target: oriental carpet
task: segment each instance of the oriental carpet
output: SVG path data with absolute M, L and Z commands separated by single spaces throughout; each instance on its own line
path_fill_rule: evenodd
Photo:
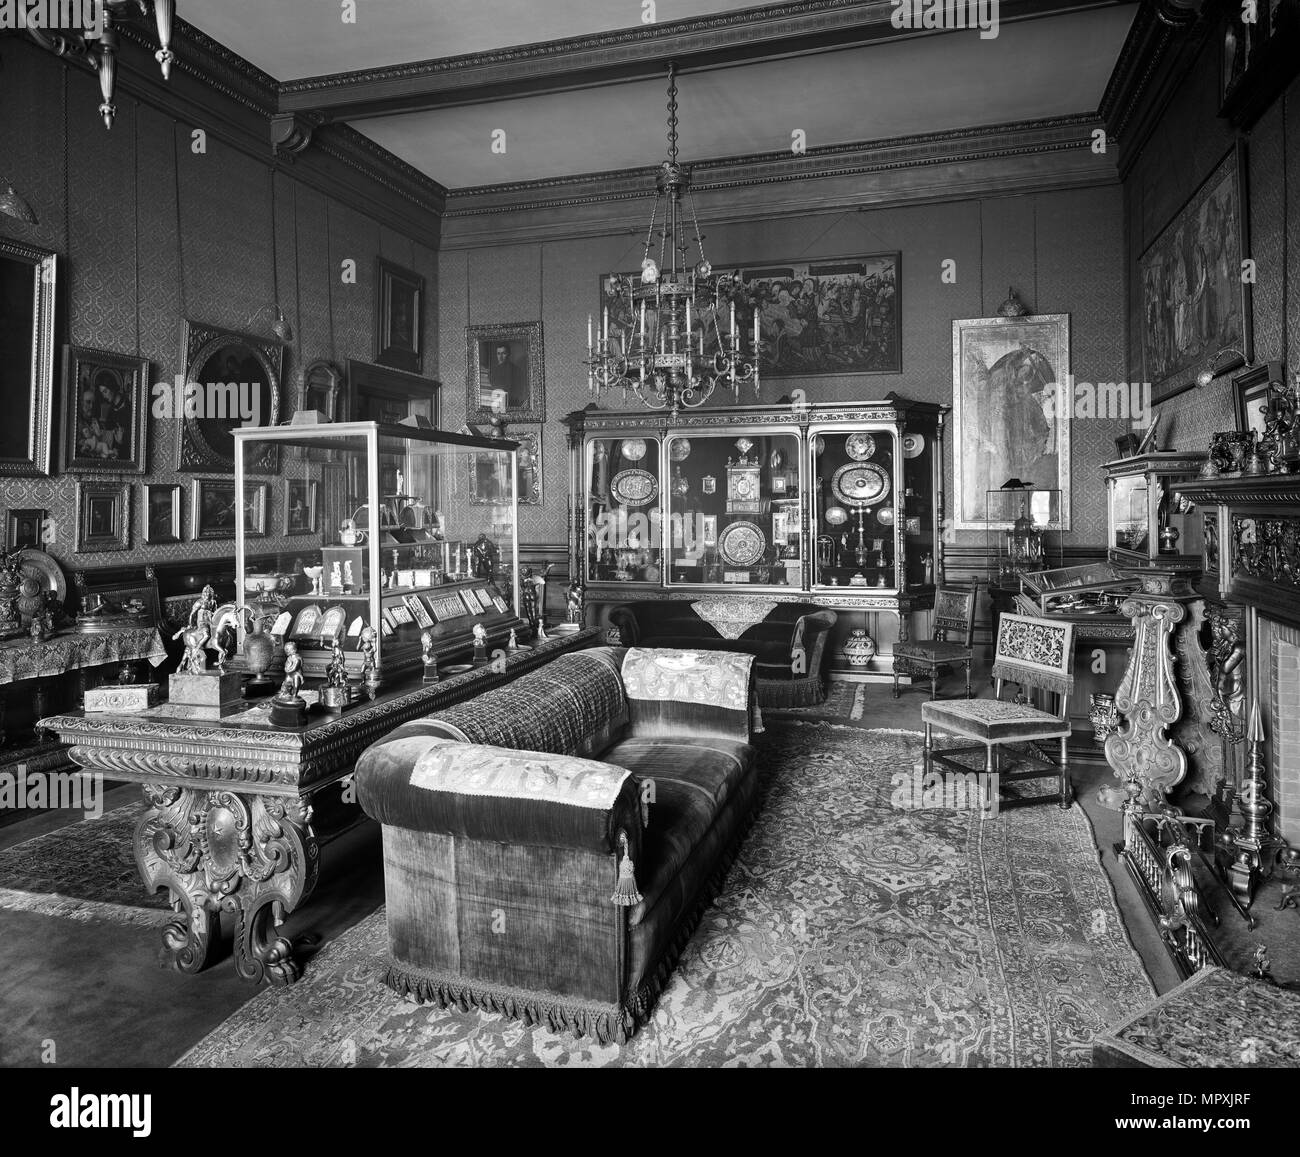
M 387 937 L 382 908 L 326 946 L 291 989 L 265 989 L 180 1059 L 183 1066 L 973 1066 L 1087 1066 L 1097 1036 L 1153 999 L 1155 992 L 1125 932 L 1087 820 L 1080 809 L 1020 808 L 983 821 L 973 807 L 914 806 L 937 800 L 918 791 L 921 742 L 917 734 L 782 720 L 764 737 L 761 810 L 718 899 L 706 912 L 647 1025 L 629 1044 L 604 1046 L 478 1011 L 446 1010 L 405 1000 L 379 983 Z

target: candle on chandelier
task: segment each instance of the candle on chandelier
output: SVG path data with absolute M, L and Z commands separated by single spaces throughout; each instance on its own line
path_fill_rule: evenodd
M 757 359 L 760 343 L 760 319 L 758 310 L 756 305 L 754 315 L 754 333 L 753 337 L 754 345 L 754 354 L 757 361 Z
M 609 337 L 608 320 L 608 307 L 605 305 L 603 312 L 603 321 L 601 337 L 603 343 L 607 345 Z
M 593 349 L 593 324 L 592 315 L 589 313 L 588 322 L 587 343 L 589 360 L 591 358 Z

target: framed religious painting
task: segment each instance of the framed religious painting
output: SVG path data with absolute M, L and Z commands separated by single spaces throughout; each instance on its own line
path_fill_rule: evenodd
M 1152 384 L 1152 402 L 1159 403 L 1194 386 L 1201 370 L 1209 366 L 1214 376 L 1253 362 L 1251 281 L 1243 277 L 1244 264 L 1250 255 L 1247 222 L 1242 212 L 1246 201 L 1245 146 L 1240 143 L 1230 150 L 1141 256 L 1139 266 L 1141 290 L 1144 378 Z
M 81 553 L 129 550 L 131 545 L 130 532 L 130 503 L 131 485 L 97 480 L 79 480 L 75 483 L 76 535 L 76 552 Z
M 1015 479 L 1039 489 L 1061 490 L 1061 517 L 1048 528 L 1062 531 L 1070 528 L 1070 485 L 1071 411 L 1062 401 L 1070 367 L 1070 329 L 1068 313 L 1035 316 L 970 319 L 953 321 L 953 417 L 955 446 L 953 484 L 953 525 L 956 530 L 989 530 L 985 493 Z
M 281 381 L 284 347 L 279 342 L 217 328 L 187 319 L 184 325 L 182 360 L 186 374 L 182 396 L 171 400 L 179 433 L 178 470 L 234 473 L 233 430 L 242 426 L 274 426 L 280 421 Z M 245 464 L 258 473 L 275 473 L 278 469 L 277 447 L 266 442 L 257 461 Z
M 467 326 L 467 416 L 496 413 L 513 422 L 545 422 L 545 410 L 543 342 L 541 321 Z
M 317 534 L 319 527 L 319 510 L 318 485 L 316 481 L 294 478 L 284 479 L 284 522 L 283 531 L 284 535 Z
M 743 350 L 752 352 L 755 313 L 759 320 L 760 374 L 769 378 L 901 372 L 901 256 L 899 252 L 808 261 L 764 261 L 713 271 L 719 282 L 718 300 L 703 302 L 692 318 L 691 347 L 716 354 L 730 336 L 733 304 L 736 331 Z M 641 274 L 606 274 L 600 280 L 599 325 L 611 349 L 625 351 L 642 340 L 652 346 L 659 341 L 652 309 L 643 318 L 632 292 Z
M 377 257 L 375 284 L 375 326 L 374 357 L 378 364 L 418 373 L 422 371 L 423 352 L 422 331 L 425 284 L 424 276 Z
M 0 236 L 0 398 L 5 399 L 5 421 L 0 424 L 0 475 L 47 476 L 51 469 L 51 431 L 54 395 L 56 282 L 57 256 L 52 252 Z
M 1251 434 L 1258 440 L 1266 434 L 1266 425 L 1273 417 L 1273 405 L 1270 395 L 1270 383 L 1277 383 L 1280 390 L 1286 383 L 1284 367 L 1280 361 L 1269 361 L 1252 367 L 1233 378 L 1238 433 Z
M 63 469 L 68 472 L 144 473 L 146 469 L 146 422 L 152 397 L 149 388 L 149 360 L 66 344 L 63 349 Z

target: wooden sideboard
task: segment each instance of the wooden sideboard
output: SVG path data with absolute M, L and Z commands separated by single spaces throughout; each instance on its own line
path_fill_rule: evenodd
M 168 718 L 162 708 L 129 715 L 70 713 L 44 719 L 40 723 L 69 745 L 73 762 L 110 779 L 142 784 L 147 805 L 133 837 L 135 859 L 149 893 L 168 888 L 176 916 L 163 930 L 164 960 L 182 972 L 197 972 L 207 964 L 223 908 L 236 912 L 235 963 L 239 975 L 254 982 L 293 983 L 302 973 L 291 945 L 274 927 L 309 896 L 317 882 L 321 847 L 366 819 L 359 809 L 349 777 L 361 752 L 396 727 L 505 683 L 561 654 L 600 643 L 602 634 L 594 628 L 546 640 L 505 656 L 505 667 L 493 663 L 428 685 L 411 678 L 336 716 L 313 714 L 304 728 L 278 728 L 237 715 L 213 722 Z

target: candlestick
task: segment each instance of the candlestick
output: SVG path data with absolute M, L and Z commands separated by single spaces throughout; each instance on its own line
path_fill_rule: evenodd
M 608 319 L 608 307 L 606 306 L 603 311 L 603 322 L 602 339 L 606 346 L 609 338 Z

